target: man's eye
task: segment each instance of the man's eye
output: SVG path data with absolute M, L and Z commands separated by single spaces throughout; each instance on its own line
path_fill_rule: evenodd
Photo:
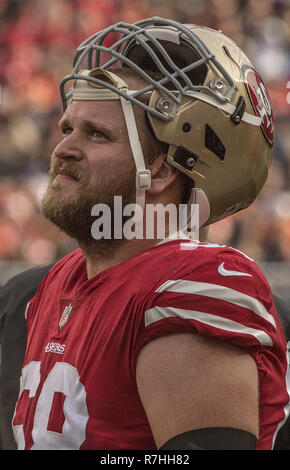
M 64 135 L 68 135 L 72 132 L 72 128 L 68 127 L 62 129 L 62 134 Z
M 106 137 L 105 136 L 103 133 L 95 129 L 92 129 L 91 132 L 90 132 L 93 137 L 102 138 Z

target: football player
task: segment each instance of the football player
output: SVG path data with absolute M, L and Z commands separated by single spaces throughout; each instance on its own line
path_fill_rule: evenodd
M 19 380 L 25 352 L 27 331 L 27 326 L 25 320 L 25 310 L 29 301 L 36 293 L 40 282 L 50 269 L 52 265 L 31 269 L 17 275 L 9 280 L 0 290 L 0 318 L 1 358 L 0 369 L 1 367 L 0 380 L 0 448 L 3 450 L 12 450 L 16 449 L 16 445 L 12 430 L 11 424 L 16 403 L 19 392 Z M 290 306 L 278 295 L 273 292 L 273 297 L 275 304 L 287 343 L 290 342 Z M 274 450 L 290 450 L 290 421 L 288 417 L 278 433 L 274 446 Z M 201 240 L 204 233 L 200 233 Z
M 120 233 L 120 215 L 115 206 L 116 194 L 122 198 L 121 228 L 128 228 L 128 206 L 136 209 L 131 227 L 147 226 L 146 206 L 199 204 L 199 225 L 206 226 L 251 205 L 266 180 L 271 160 L 274 132 L 271 104 L 263 81 L 247 57 L 229 38 L 214 30 L 160 18 L 151 18 L 132 25 L 118 23 L 88 38 L 77 50 L 72 73 L 61 82 L 61 93 L 64 109 L 60 124 L 63 138 L 52 154 L 49 186 L 41 204 L 44 215 L 77 241 L 81 247 L 57 263 L 44 278 L 27 309 L 28 338 L 21 378 L 19 397 L 13 419 L 14 435 L 20 449 L 272 449 L 278 432 L 285 419 L 289 397 L 286 386 L 287 359 L 285 341 L 268 283 L 254 261 L 238 251 L 222 246 L 194 241 L 184 233 L 172 234 L 168 220 L 165 225 L 166 238 L 138 236 L 126 237 Z M 107 231 L 102 239 L 95 237 L 92 222 L 97 208 L 110 208 L 110 217 L 101 220 Z

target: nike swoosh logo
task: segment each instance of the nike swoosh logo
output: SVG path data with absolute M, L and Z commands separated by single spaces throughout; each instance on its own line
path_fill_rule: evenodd
M 219 265 L 218 270 L 219 274 L 220 274 L 223 276 L 241 276 L 252 277 L 252 275 L 247 273 L 236 271 L 231 270 L 227 270 L 224 266 L 224 262 L 223 262 Z

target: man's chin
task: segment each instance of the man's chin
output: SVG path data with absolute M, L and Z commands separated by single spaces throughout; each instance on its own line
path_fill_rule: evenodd
M 72 198 L 68 196 L 68 192 L 63 189 L 59 183 L 52 184 L 49 187 L 42 200 L 41 205 L 41 210 L 43 215 L 50 221 L 54 222 L 54 218 L 58 219 L 62 217 L 67 211 L 72 202 Z
M 50 184 L 41 202 L 41 210 L 44 217 L 58 227 L 69 236 L 76 239 L 82 238 L 88 234 L 90 235 L 91 215 L 91 205 L 88 199 L 78 191 L 74 192 L 68 190 L 62 184 L 56 183 L 55 185 Z

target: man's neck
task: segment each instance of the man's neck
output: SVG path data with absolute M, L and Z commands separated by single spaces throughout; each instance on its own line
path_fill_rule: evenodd
M 101 251 L 98 246 L 94 252 L 91 247 L 89 250 L 80 245 L 86 258 L 87 274 L 88 279 L 111 267 L 116 266 L 124 262 L 133 257 L 142 251 L 151 248 L 161 241 L 157 239 L 135 239 L 131 240 L 115 241 L 118 246 L 114 247 L 114 243 L 110 243 L 105 249 L 104 243 Z

